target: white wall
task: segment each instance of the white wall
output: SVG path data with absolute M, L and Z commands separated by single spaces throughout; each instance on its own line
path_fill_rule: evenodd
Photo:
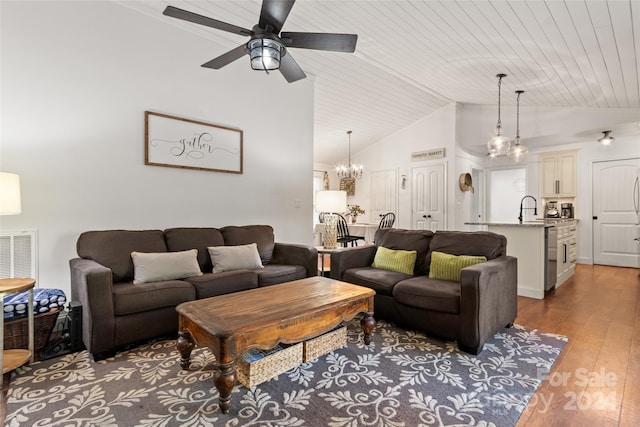
M 203 63 L 227 49 L 166 23 L 167 17 L 152 18 L 113 2 L 45 2 L 1 2 L 1 136 L 0 169 L 20 174 L 22 182 L 23 214 L 2 219 L 2 230 L 37 229 L 39 237 L 39 286 L 61 288 L 70 294 L 68 260 L 76 255 L 74 242 L 82 231 L 94 229 L 160 229 L 178 226 L 218 226 L 260 223 L 273 225 L 277 241 L 312 243 L 313 80 L 309 78 L 289 85 L 278 72 L 267 75 L 250 70 L 248 60 L 242 59 L 219 71 L 199 67 Z M 244 131 L 244 173 L 240 175 L 144 165 L 144 110 L 151 110 L 239 128 Z
M 470 116 L 465 113 L 467 106 L 466 104 L 456 103 L 456 121 L 455 125 L 456 133 L 456 154 L 455 171 L 450 181 L 452 188 L 455 206 L 455 222 L 451 229 L 469 231 L 487 228 L 484 226 L 473 226 L 465 225 L 466 222 L 483 222 L 488 218 L 472 218 L 472 210 L 474 201 L 483 205 L 488 197 L 486 182 L 473 182 L 474 188 L 474 192 L 468 191 L 461 191 L 459 187 L 459 178 L 462 173 L 472 173 L 473 169 L 481 170 L 485 170 L 485 158 L 480 158 L 466 151 L 464 147 L 472 144 L 467 128 L 472 125 L 468 122 L 477 116 Z M 486 212 L 484 205 L 481 212 Z M 489 179 L 486 173 L 485 178 Z M 477 136 L 473 134 L 473 139 Z M 481 114 L 476 115 L 481 117 Z
M 451 178 L 455 173 L 455 128 L 456 104 L 452 103 L 399 131 L 383 139 L 379 142 L 357 153 L 352 153 L 352 163 L 362 163 L 365 167 L 363 177 L 356 182 L 356 195 L 349 199 L 348 203 L 357 203 L 367 210 L 367 214 L 362 217 L 363 222 L 371 221 L 377 222 L 378 218 L 369 218 L 370 182 L 371 172 L 383 170 L 396 170 L 398 178 L 398 187 L 399 209 L 395 227 L 400 228 L 411 228 L 411 186 L 412 168 L 431 163 L 447 163 L 446 171 L 448 178 L 447 195 L 448 209 L 448 228 L 452 228 L 455 223 L 455 199 L 451 184 Z M 411 153 L 436 148 L 445 148 L 446 158 L 427 162 L 411 162 Z M 400 188 L 402 174 L 407 176 L 407 185 L 405 190 Z M 334 174 L 331 179 L 332 183 L 336 179 Z

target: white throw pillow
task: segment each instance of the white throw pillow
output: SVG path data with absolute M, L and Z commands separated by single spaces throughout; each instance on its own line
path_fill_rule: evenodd
M 139 284 L 159 281 L 179 279 L 202 275 L 197 259 L 197 248 L 185 251 L 160 253 L 154 253 L 132 252 L 131 255 L 134 266 L 134 279 L 133 284 Z
M 208 247 L 209 252 L 213 266 L 213 273 L 242 269 L 250 269 L 263 268 L 256 243 L 252 243 L 247 245 L 223 246 Z

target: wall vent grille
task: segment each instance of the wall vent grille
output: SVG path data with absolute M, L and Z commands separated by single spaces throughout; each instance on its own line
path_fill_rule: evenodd
M 23 277 L 34 278 L 38 284 L 37 269 L 37 232 L 32 230 L 22 231 L 9 231 L 3 230 L 0 234 L 0 278 L 6 278 Z

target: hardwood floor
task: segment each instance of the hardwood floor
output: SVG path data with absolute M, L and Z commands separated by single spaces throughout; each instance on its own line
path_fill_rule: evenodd
M 620 268 L 605 266 L 577 265 L 575 275 L 542 301 L 519 296 L 517 324 L 543 331 L 567 336 L 569 341 L 547 377 L 520 418 L 517 427 L 545 426 L 639 426 L 640 420 L 640 270 L 632 268 Z

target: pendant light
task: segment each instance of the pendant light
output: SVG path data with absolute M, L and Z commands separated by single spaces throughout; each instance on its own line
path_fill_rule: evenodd
M 606 145 L 610 145 L 611 143 L 615 141 L 615 138 L 610 135 L 612 131 L 610 130 L 606 130 L 608 131 L 603 131 L 603 135 L 602 137 L 598 139 L 598 143 L 599 143 L 606 146 Z
M 525 92 L 521 90 L 517 90 L 515 93 L 517 94 L 517 127 L 515 141 L 514 139 L 515 144 L 510 147 L 507 154 L 510 159 L 516 162 L 522 161 L 526 156 L 528 152 L 528 148 L 521 143 L 519 132 L 519 111 L 520 95 Z
M 510 139 L 502 134 L 500 110 L 501 104 L 501 80 L 508 75 L 502 73 L 495 76 L 498 77 L 498 119 L 495 131 L 495 135 L 487 142 L 488 154 L 491 157 L 495 157 L 507 154 L 510 147 Z

